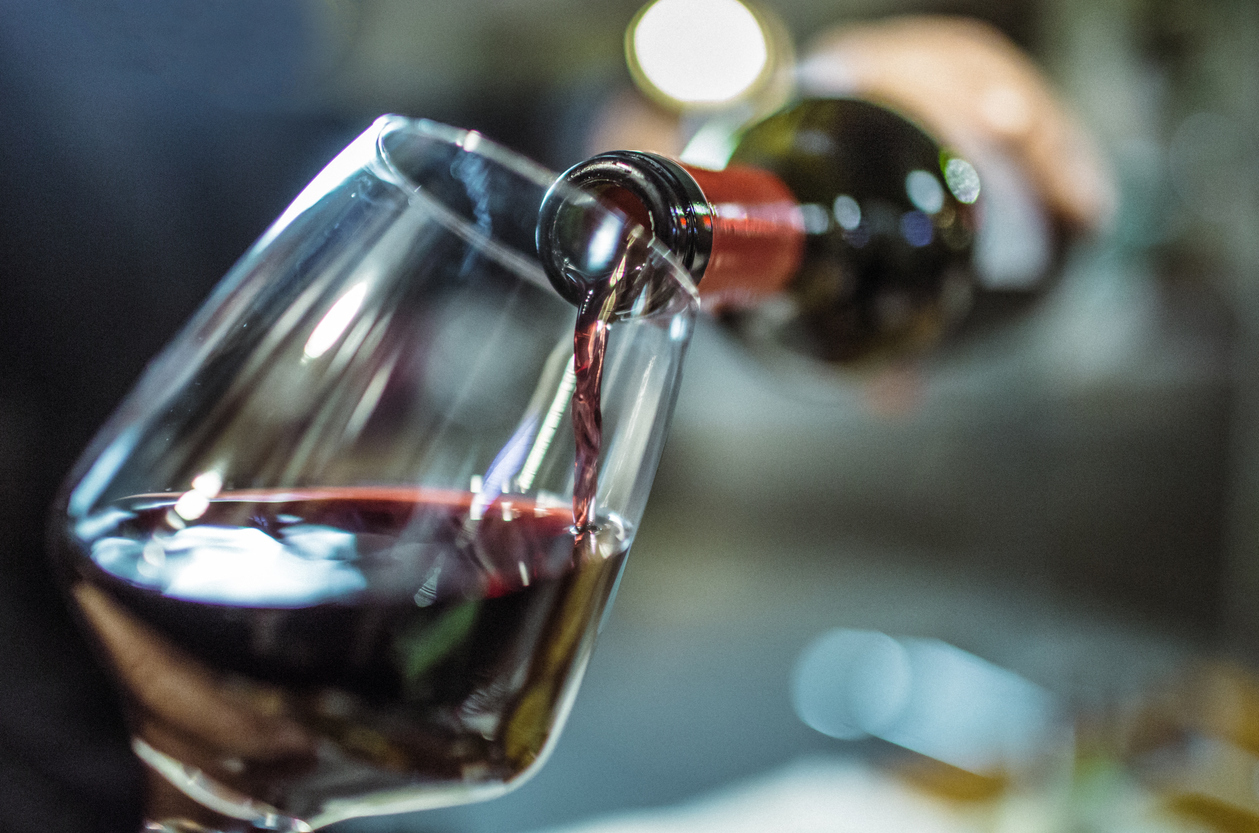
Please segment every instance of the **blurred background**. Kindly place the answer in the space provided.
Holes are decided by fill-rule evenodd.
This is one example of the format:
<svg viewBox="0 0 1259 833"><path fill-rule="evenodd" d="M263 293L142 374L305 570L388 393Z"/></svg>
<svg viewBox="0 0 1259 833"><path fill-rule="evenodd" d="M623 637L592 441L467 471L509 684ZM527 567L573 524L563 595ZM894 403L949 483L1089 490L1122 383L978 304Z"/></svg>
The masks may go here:
<svg viewBox="0 0 1259 833"><path fill-rule="evenodd" d="M958 341L947 351L868 379L757 361L713 324L698 330L665 459L615 607L563 740L541 775L513 795L484 805L345 825L344 830L529 831L625 811L734 801L741 784L766 808L805 807L820 794L865 796L863 829L905 829L900 813L926 795L1000 830L1010 795L1075 796L1071 829L1114 828L1103 811L1135 796L1200 794L1186 787L1222 767L1243 785L1203 810L1189 801L1185 829L1259 830L1254 785L1259 717L1250 673L1259 654L1259 9L1248 0L762 0L801 54L822 30L919 12L965 15L990 23L1031 56L1097 141L1118 185L1118 211L1101 232L1071 240L1052 285L1027 314ZM0 0L0 756L0 829L17 830L136 830L139 783L107 686L64 615L43 561L44 514L64 473L142 369L230 266L325 162L383 111L474 128L558 171L626 126L680 142L703 119L672 114L634 90L622 43L639 0L225 0L218 2ZM983 691L989 673L1026 709L1011 718L992 708L933 728L931 715L960 714L958 699L917 707L924 723L906 727L864 715L862 704L910 695L891 668L923 669L969 667L968 686L913 690ZM1131 762L1147 746L1159 747L1168 727L1231 749L1170 758L1156 778ZM1112 802L1080 798L1082 761L1110 762ZM867 687L838 706L810 699L837 666ZM1028 741L995 764L946 749L1000 746L1011 733ZM1061 754L1072 759L1069 790L1043 787ZM885 794L854 765L905 775ZM1141 808L1142 829L1183 829ZM936 729L963 740L933 742Z"/></svg>

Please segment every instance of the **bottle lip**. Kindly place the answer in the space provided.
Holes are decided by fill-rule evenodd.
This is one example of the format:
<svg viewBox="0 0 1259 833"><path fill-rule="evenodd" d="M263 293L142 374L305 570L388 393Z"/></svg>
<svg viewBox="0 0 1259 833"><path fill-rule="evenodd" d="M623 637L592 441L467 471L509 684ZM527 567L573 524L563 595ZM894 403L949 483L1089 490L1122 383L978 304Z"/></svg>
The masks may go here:
<svg viewBox="0 0 1259 833"><path fill-rule="evenodd" d="M622 189L642 203L650 223L650 233L685 267L695 285L699 283L711 256L713 239L712 212L704 193L696 181L681 165L666 157L643 151L618 150L600 154L575 165L560 175L560 181L598 196L614 189ZM548 270L554 283L564 273L561 254L554 249L548 235L542 232L554 224L563 201L547 199L543 204L539 219L539 253L545 263L558 267ZM578 297L585 292L583 286L556 286L562 295Z"/></svg>

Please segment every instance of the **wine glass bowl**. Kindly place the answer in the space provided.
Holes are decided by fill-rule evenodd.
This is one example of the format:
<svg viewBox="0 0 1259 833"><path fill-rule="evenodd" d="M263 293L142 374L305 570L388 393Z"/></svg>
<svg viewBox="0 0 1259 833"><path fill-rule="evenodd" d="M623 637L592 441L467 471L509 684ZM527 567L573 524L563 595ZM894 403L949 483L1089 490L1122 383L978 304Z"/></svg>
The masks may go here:
<svg viewBox="0 0 1259 833"><path fill-rule="evenodd" d="M54 513L51 551L72 605L121 687L137 753L157 776L149 809L150 823L172 829L208 818L220 829L311 830L353 816L401 812L494 797L534 772L556 740L640 518L663 442L697 302L694 288L678 262L623 216L575 190L564 199L579 216L578 260L642 277L608 334L601 392L602 441L590 530L574 528L574 305L555 291L535 253L538 210L555 176L472 132L386 115L336 157L234 267L195 317L153 363L71 473Z"/></svg>

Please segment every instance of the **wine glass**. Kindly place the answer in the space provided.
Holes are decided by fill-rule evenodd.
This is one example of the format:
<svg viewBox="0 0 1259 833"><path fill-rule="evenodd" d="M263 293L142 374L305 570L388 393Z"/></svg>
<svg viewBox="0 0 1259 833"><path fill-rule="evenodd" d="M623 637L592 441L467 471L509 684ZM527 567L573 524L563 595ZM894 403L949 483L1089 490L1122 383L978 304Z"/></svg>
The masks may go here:
<svg viewBox="0 0 1259 833"><path fill-rule="evenodd" d="M518 784L544 761L566 716L644 507L670 416L698 298L686 272L639 227L582 192L564 193L567 262L586 273L631 276L606 336L601 392L602 432L590 524L574 526L575 445L572 423L575 307L554 289L536 255L537 213L556 177L474 132L385 115L334 159L231 270L200 311L148 369L71 473L54 512L51 551L74 610L120 686L137 754L150 769L149 826L156 830L313 830L350 817L411 811L496 797Z"/></svg>

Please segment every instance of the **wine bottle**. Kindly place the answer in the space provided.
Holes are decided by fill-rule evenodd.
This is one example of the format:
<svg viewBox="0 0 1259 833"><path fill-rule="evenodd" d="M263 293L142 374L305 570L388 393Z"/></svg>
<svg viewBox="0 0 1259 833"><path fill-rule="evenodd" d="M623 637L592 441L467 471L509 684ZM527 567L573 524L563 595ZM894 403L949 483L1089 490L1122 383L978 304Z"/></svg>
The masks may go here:
<svg viewBox="0 0 1259 833"><path fill-rule="evenodd" d="M969 162L943 149L918 127L890 110L855 99L807 99L774 114L741 132L727 167L712 171L648 152L616 151L592 157L563 173L561 180L584 188L624 211L668 247L690 271L707 309L733 327L832 363L852 363L915 351L937 342L970 308L975 290L972 254L977 228L979 179ZM538 247L555 286L575 303L588 296L592 273L566 256L564 207L550 199L542 206Z"/></svg>

